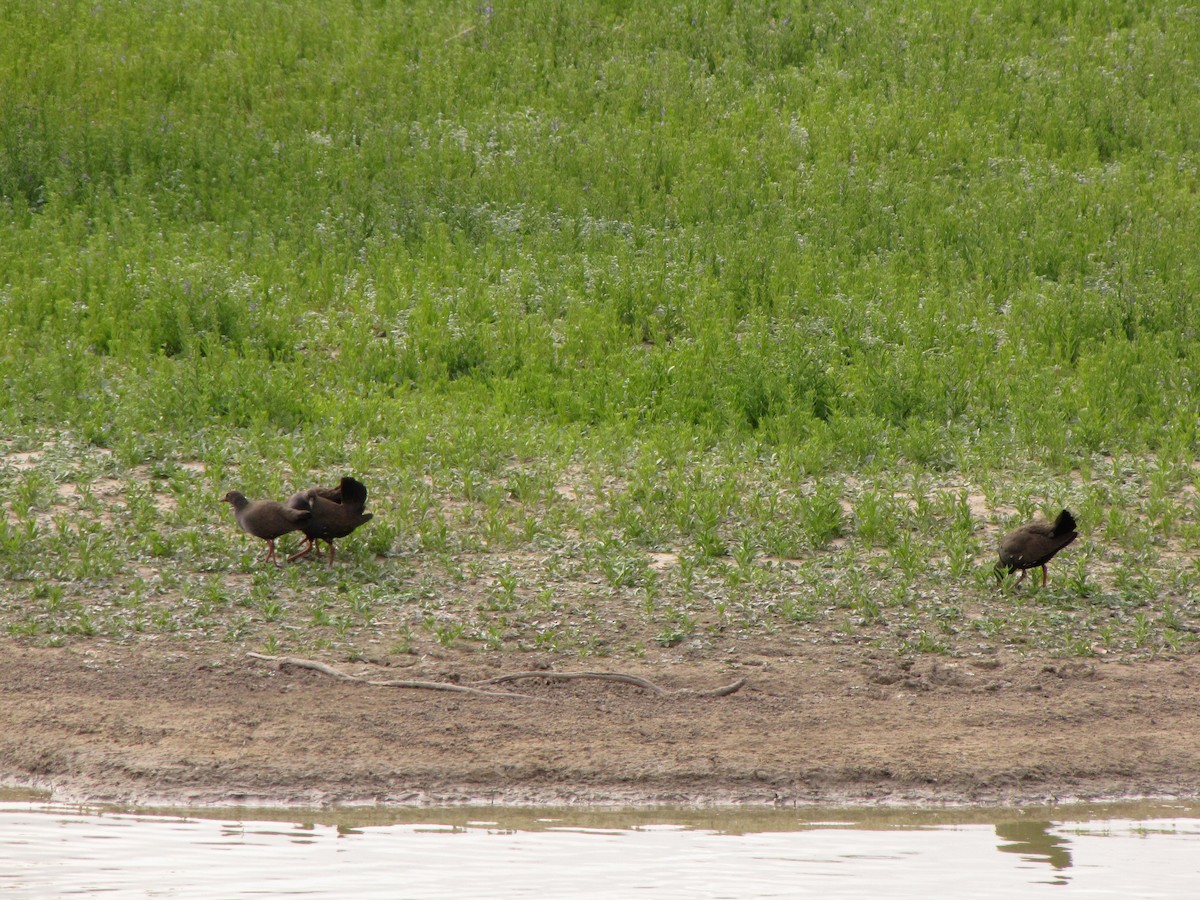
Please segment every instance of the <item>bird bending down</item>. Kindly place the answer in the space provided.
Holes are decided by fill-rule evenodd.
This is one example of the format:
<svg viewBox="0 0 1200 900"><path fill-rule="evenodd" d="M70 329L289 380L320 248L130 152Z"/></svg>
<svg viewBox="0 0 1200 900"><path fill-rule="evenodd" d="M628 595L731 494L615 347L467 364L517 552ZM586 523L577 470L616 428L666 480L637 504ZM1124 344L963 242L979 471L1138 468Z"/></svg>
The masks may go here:
<svg viewBox="0 0 1200 900"><path fill-rule="evenodd" d="M1047 582L1046 564L1061 550L1078 537L1075 519L1068 510L1063 509L1053 523L1041 521L1024 525L1010 532L1002 538L999 547L999 561L996 567L997 578L1001 578L1005 572L1020 571L1018 583L1025 577L1027 570L1040 567L1043 574L1043 587Z"/></svg>
<svg viewBox="0 0 1200 900"><path fill-rule="evenodd" d="M318 541L325 541L329 548L328 564L332 565L334 554L334 539L345 537L372 518L373 514L363 512L368 495L365 485L350 476L344 476L335 488L314 487L294 494L287 502L287 506L293 510L310 512L311 516L299 527L307 541L306 547L289 557L289 561L311 554Z"/></svg>
<svg viewBox="0 0 1200 900"><path fill-rule="evenodd" d="M268 549L264 561L273 561L279 566L275 553L275 538L299 529L312 516L311 511L289 508L279 502L270 500L249 501L240 491L230 490L221 500L232 505L238 525L245 532L266 541Z"/></svg>

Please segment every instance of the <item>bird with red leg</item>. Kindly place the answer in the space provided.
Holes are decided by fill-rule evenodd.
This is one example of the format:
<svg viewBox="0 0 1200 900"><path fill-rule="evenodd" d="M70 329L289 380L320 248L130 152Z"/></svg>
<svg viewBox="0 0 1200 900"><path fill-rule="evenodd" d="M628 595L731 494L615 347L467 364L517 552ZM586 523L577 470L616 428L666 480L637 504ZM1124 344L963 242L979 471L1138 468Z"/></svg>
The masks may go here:
<svg viewBox="0 0 1200 900"><path fill-rule="evenodd" d="M269 499L250 501L240 491L230 490L221 500L230 503L234 510L236 520L240 528L247 533L266 541L268 550L263 561L273 561L276 566L280 565L275 555L275 539L293 531L300 530L313 514L307 509L290 508L281 503Z"/></svg>
<svg viewBox="0 0 1200 900"><path fill-rule="evenodd" d="M1005 535L999 544L999 561L996 567L996 578L1002 578L1005 573L1021 571L1017 583L1023 580L1028 570L1041 567L1043 576L1043 588L1047 582L1047 564L1055 555L1078 537L1075 519L1067 509L1063 509L1053 522L1039 521L1023 525Z"/></svg>
<svg viewBox="0 0 1200 900"><path fill-rule="evenodd" d="M306 546L290 557L289 561L311 554L318 541L325 541L329 548L328 564L332 566L334 555L334 540L348 535L374 517L373 514L364 512L368 489L362 483L350 476L344 476L336 487L313 487L295 494L287 501L287 507L297 511L306 511L310 514L308 519L301 524L300 529L307 541Z"/></svg>

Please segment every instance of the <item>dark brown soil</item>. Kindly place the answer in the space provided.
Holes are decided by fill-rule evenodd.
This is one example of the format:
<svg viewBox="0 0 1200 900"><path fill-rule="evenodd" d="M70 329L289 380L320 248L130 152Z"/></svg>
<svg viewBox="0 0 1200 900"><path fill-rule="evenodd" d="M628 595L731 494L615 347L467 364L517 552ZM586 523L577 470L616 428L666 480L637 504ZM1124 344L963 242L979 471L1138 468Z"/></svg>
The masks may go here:
<svg viewBox="0 0 1200 900"><path fill-rule="evenodd" d="M34 649L0 639L0 777L9 784L45 787L60 799L164 804L497 803L682 804L905 803L1014 803L1200 794L1200 663L1196 658L1072 661L994 655L966 661L922 656L910 665L861 650L824 647L789 656L746 655L735 661L651 659L608 667L644 676L667 688L715 688L745 676L747 685L731 696L658 698L636 687L592 681L523 681L511 686L531 699L488 699L340 682L326 675L242 656L211 657L150 648ZM530 656L447 651L441 655L338 666L384 678L471 681L531 668ZM536 659L560 672L584 669L577 659Z"/></svg>

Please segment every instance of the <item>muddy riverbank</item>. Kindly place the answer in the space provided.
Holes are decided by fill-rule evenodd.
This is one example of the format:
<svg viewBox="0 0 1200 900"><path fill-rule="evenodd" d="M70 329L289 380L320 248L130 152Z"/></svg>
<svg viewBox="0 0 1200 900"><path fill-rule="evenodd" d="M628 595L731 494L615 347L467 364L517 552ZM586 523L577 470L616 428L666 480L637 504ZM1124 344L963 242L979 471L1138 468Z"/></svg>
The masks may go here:
<svg viewBox="0 0 1200 900"><path fill-rule="evenodd" d="M877 658L866 650L819 647L783 658L747 653L725 660L662 657L607 667L548 657L532 661L550 671L618 670L642 676L668 689L711 689L745 677L745 687L725 697L658 697L631 685L594 681L523 681L506 686L529 697L498 699L342 682L325 674L243 656L202 655L150 648L36 649L5 641L0 689L0 774L9 783L48 788L60 799L149 803L578 804L1017 803L1151 796L1200 796L1200 675L1194 657L1126 662L989 656L963 660ZM337 664L342 669L384 680L432 680L464 684L531 668L529 656L449 651L442 654Z"/></svg>

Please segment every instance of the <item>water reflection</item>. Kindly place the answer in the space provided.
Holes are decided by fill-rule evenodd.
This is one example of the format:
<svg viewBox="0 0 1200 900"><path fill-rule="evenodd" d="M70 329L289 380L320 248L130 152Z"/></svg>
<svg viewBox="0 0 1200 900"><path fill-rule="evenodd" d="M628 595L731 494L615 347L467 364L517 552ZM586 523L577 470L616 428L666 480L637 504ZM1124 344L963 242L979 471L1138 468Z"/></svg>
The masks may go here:
<svg viewBox="0 0 1200 900"><path fill-rule="evenodd" d="M1183 895L1200 880L1200 807L1120 804L1103 807L1050 807L1033 810L797 809L793 810L683 809L534 810L498 808L281 810L248 809L152 811L72 807L41 802L4 803L0 794L0 896L35 897L87 893L181 897L286 895L380 897L425 897L623 897L641 893L658 897L913 897L940 896L1007 897L1063 888L1090 896Z"/></svg>
<svg viewBox="0 0 1200 900"><path fill-rule="evenodd" d="M996 824L995 833L1002 841L998 847L1001 852L1018 854L1024 859L1032 862L1047 863L1055 870L1065 870L1071 866L1072 860L1068 839L1054 832L1055 825L1050 821L1020 821ZM1070 880L1064 875L1060 875L1047 882L1053 884L1066 884Z"/></svg>
<svg viewBox="0 0 1200 900"><path fill-rule="evenodd" d="M466 806L438 807L352 806L322 808L216 807L156 808L81 806L64 808L213 820L223 822L282 823L291 828L361 829L395 825L417 826L421 830L462 833L487 829L522 832L566 830L615 834L631 831L664 829L701 830L729 836L760 833L832 829L879 831L904 831L980 825L988 827L1007 842L1028 841L1040 848L1031 852L1047 855L1046 838L1036 838L1037 831L1094 822L1200 818L1200 802L1129 801L1108 803L1047 805L1032 807L841 807L801 806L793 808L725 807L540 807ZM0 805L9 798L0 787Z"/></svg>

